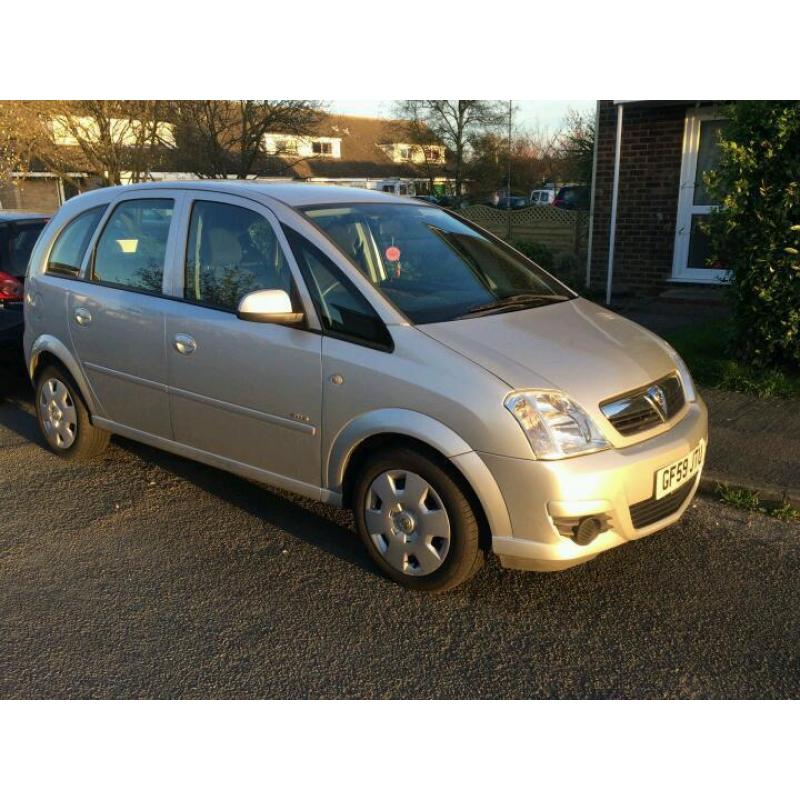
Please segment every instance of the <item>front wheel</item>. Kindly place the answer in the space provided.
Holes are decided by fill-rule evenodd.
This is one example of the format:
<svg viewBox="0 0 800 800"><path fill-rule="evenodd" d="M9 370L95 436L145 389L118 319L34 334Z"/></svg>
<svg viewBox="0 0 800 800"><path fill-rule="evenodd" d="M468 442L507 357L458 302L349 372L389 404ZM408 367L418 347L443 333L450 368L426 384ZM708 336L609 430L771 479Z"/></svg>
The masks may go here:
<svg viewBox="0 0 800 800"><path fill-rule="evenodd" d="M479 529L471 503L458 483L448 472L423 454L409 448L396 448L373 455L362 468L354 489L354 511L359 532L373 560L384 573L403 586L424 591L443 591L453 588L470 578L483 563L483 554L479 547Z"/></svg>

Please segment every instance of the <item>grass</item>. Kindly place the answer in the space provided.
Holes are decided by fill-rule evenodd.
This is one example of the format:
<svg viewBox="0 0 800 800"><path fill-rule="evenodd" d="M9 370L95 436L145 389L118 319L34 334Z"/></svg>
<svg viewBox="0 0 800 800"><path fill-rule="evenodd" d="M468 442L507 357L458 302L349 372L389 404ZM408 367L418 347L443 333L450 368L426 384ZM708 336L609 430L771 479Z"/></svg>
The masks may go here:
<svg viewBox="0 0 800 800"><path fill-rule="evenodd" d="M665 337L685 360L695 380L702 386L749 393L763 398L800 398L800 374L776 369L760 369L741 364L728 352L729 343L733 340L732 323L726 320L689 325Z"/></svg>
<svg viewBox="0 0 800 800"><path fill-rule="evenodd" d="M740 510L751 512L756 511L783 521L800 521L800 510L794 507L785 499L778 503L767 503L761 501L758 492L747 488L717 484L717 495L722 502Z"/></svg>

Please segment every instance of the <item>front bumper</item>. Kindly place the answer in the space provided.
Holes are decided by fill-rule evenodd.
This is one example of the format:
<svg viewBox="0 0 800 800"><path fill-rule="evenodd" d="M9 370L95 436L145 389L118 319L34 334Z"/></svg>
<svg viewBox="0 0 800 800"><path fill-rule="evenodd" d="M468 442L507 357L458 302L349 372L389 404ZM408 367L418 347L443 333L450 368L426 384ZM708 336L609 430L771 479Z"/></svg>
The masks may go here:
<svg viewBox="0 0 800 800"><path fill-rule="evenodd" d="M558 461L543 461L510 458L486 453L479 454L494 477L506 504L511 524L512 536L493 536L492 547L504 567L541 571L561 570L586 561L603 551L656 532L676 522L691 502L699 481L698 473L679 506L654 522L638 528L633 525L630 506L654 497L655 471L685 456L702 440L708 441L707 410L699 398L676 425L668 431L636 445ZM565 533L567 521L597 516L605 520L608 529L583 547Z"/></svg>

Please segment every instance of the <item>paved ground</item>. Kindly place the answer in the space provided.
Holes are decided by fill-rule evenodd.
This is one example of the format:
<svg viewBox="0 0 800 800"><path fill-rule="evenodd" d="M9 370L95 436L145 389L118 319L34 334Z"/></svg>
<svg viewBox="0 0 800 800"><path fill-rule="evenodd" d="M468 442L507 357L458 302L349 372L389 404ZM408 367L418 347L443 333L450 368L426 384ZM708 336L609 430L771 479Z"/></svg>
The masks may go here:
<svg viewBox="0 0 800 800"><path fill-rule="evenodd" d="M718 287L698 287L667 290L657 297L641 296L615 298L612 306L614 310L644 326L661 336L667 336L691 324L701 324L724 320L732 314Z"/></svg>
<svg viewBox="0 0 800 800"><path fill-rule="evenodd" d="M345 513L269 491L224 473L118 439L95 465L69 466L41 446L25 388L0 377L9 397L0 410L0 697L436 697L799 697L800 688L800 526L735 511L707 500L698 501L678 527L604 555L591 563L562 574L542 575L502 571L494 559L468 588L446 596L418 596L385 581L370 568Z"/></svg>

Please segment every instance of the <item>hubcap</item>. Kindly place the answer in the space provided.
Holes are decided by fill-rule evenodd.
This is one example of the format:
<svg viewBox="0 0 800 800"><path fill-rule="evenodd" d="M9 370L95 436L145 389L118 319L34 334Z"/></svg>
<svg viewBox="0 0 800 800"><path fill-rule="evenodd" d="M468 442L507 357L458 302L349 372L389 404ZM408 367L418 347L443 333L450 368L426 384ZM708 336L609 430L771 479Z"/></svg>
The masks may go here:
<svg viewBox="0 0 800 800"><path fill-rule="evenodd" d="M39 403L39 412L46 438L51 445L60 449L68 449L74 442L77 432L77 414L73 400L65 384L54 377L44 382L40 390Z"/></svg>
<svg viewBox="0 0 800 800"><path fill-rule="evenodd" d="M380 474L371 484L366 497L365 517L367 530L380 555L395 569L409 575L421 576L433 573L442 565L449 551L451 536L449 518L443 502L433 487L418 474L405 470L392 470Z"/></svg>

